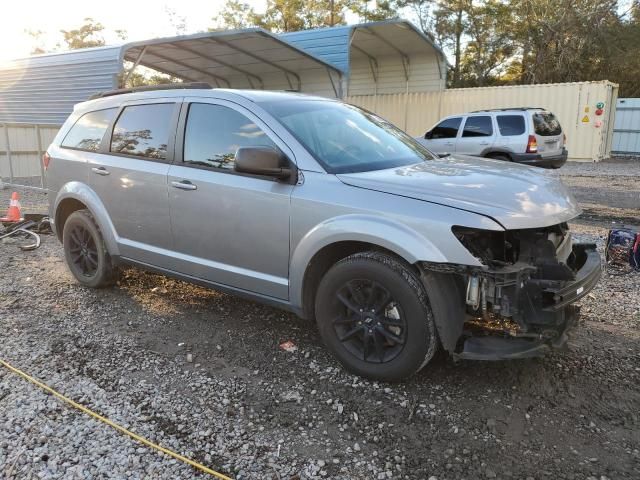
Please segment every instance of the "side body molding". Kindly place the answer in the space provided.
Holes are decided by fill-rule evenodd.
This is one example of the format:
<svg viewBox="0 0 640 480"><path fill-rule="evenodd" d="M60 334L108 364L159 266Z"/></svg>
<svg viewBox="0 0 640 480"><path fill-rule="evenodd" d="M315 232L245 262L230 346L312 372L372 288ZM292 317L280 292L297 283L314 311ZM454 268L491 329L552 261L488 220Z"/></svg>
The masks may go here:
<svg viewBox="0 0 640 480"><path fill-rule="evenodd" d="M71 198L79 201L86 205L93 216L95 221L100 229L108 251L111 256L119 256L119 251L117 239L117 234L104 205L95 192L88 186L82 182L72 181L67 183L59 190L55 200L53 215L57 213L59 207L63 200Z"/></svg>
<svg viewBox="0 0 640 480"><path fill-rule="evenodd" d="M293 307L302 308L303 300L303 282L306 269L315 254L328 245L344 241L366 242L377 245L393 252L412 264L418 261L446 262L446 256L426 238L403 224L384 217L362 214L348 214L329 219L317 225L306 233L293 248L290 265L290 301Z"/></svg>

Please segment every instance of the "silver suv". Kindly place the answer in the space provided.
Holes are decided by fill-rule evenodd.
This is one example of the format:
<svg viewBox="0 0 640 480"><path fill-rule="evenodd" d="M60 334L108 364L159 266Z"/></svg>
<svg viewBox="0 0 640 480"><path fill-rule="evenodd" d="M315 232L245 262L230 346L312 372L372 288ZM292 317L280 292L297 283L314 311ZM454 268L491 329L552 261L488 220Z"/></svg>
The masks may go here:
<svg viewBox="0 0 640 480"><path fill-rule="evenodd" d="M373 114L337 101L290 93L194 88L184 85L176 89L107 93L77 106L46 153L51 217L71 271L82 286L103 287L113 284L119 264L133 265L284 308L316 322L325 344L348 370L373 379L396 380L419 371L440 347L460 359L507 359L540 355L550 346L562 346L578 312L571 304L592 289L600 276L600 258L593 245L573 244L566 222L581 213L573 197L552 172L493 160L451 156L440 159L397 128Z"/></svg>
<svg viewBox="0 0 640 480"><path fill-rule="evenodd" d="M510 108L508 109L486 110L445 117L417 140L435 153L442 155L453 153L485 157L548 168L559 168L566 162L568 153L565 147L565 137L559 122L553 113L539 108Z"/></svg>

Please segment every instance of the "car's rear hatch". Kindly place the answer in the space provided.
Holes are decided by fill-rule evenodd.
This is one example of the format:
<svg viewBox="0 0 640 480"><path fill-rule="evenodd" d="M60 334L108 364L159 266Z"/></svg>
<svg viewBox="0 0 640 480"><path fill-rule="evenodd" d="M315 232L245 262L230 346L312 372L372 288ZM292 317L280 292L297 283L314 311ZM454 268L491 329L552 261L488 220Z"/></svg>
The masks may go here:
<svg viewBox="0 0 640 480"><path fill-rule="evenodd" d="M537 151L543 158L561 155L564 147L564 135L560 123L553 113L541 110L534 110L531 114L537 145Z"/></svg>

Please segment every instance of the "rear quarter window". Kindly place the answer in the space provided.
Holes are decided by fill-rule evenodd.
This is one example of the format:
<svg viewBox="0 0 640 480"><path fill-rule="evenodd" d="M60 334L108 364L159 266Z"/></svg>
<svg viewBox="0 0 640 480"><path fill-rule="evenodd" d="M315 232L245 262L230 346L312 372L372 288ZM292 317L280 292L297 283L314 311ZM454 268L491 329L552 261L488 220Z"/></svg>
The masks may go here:
<svg viewBox="0 0 640 480"><path fill-rule="evenodd" d="M537 112L532 115L534 126L534 130L537 135L544 136L555 136L561 134L562 130L559 122L553 113L549 112Z"/></svg>
<svg viewBox="0 0 640 480"><path fill-rule="evenodd" d="M521 135L525 133L525 121L524 116L520 115L499 115L496 117L500 133L503 136L516 136Z"/></svg>
<svg viewBox="0 0 640 480"><path fill-rule="evenodd" d="M99 150L102 139L117 111L116 107L110 109L100 110L87 113L80 117L67 134L61 144L62 147L94 152Z"/></svg>

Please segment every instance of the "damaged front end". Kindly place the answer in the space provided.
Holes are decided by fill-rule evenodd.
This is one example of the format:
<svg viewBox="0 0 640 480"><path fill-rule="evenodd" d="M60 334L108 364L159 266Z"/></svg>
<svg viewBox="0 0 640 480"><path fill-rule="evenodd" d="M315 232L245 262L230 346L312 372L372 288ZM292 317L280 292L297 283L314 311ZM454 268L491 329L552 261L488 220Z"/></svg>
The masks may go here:
<svg viewBox="0 0 640 480"><path fill-rule="evenodd" d="M458 239L484 266L478 267L427 264L423 266L428 270L448 271L456 276L466 304L466 317L456 344L445 346L456 358L492 360L533 357L543 355L551 346L560 347L567 342L567 331L577 322L578 308L572 304L593 289L602 273L600 257L594 244L572 244L571 235L565 222L551 227L495 232L454 226L452 230Z"/></svg>

